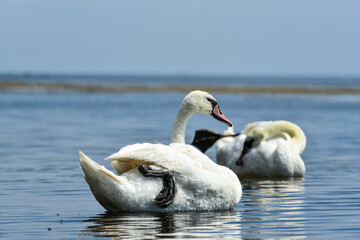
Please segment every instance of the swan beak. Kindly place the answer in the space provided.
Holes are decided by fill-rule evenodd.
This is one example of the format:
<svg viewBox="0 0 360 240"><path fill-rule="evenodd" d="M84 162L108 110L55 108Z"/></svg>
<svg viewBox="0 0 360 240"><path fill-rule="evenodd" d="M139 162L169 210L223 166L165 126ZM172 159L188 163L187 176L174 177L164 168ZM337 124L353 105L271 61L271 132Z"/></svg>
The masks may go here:
<svg viewBox="0 0 360 240"><path fill-rule="evenodd" d="M244 143L242 151L240 156L236 162L236 165L243 165L244 163L244 159L246 155L251 149L253 146L255 139L250 137L251 138L247 137Z"/></svg>
<svg viewBox="0 0 360 240"><path fill-rule="evenodd" d="M240 156L236 162L236 165L243 165L244 163L244 159L245 155L249 152L250 149L248 147L244 146L243 150Z"/></svg>
<svg viewBox="0 0 360 240"><path fill-rule="evenodd" d="M231 121L227 119L223 113L221 111L218 104L217 103L214 107L211 115L216 119L224 123L230 127L232 127L232 125Z"/></svg>

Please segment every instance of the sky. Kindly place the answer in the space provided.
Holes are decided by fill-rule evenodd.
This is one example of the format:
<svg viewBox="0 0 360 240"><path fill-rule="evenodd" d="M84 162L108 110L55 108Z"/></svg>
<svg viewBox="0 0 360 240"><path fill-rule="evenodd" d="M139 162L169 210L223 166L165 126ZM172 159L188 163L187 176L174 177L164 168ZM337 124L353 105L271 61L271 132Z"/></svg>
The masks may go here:
<svg viewBox="0 0 360 240"><path fill-rule="evenodd" d="M295 0L232 1L196 0L166 1L110 0L104 1L82 0L0 0L0 73L24 73L101 74L170 74L231 75L281 75L360 76L360 0L355 0Z"/></svg>

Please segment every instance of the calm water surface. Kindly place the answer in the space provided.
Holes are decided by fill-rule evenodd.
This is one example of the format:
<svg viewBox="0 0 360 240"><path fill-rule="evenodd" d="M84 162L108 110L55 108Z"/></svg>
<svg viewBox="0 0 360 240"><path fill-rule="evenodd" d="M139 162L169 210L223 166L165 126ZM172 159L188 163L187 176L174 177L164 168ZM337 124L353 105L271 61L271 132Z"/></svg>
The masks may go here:
<svg viewBox="0 0 360 240"><path fill-rule="evenodd" d="M259 120L277 120L282 119L292 121L302 127L307 136L308 142L303 157L307 167L306 177L302 179L280 180L242 180L243 197L233 211L196 213L157 214L151 213L110 215L95 200L83 177L78 162L78 149L82 150L93 159L109 168L110 164L103 159L125 145L138 142L155 142L168 143L172 125L180 103L185 94L164 93L92 94L66 93L59 94L37 93L24 94L5 92L0 95L0 239L139 239L172 238L227 239L270 239L278 238L301 239L360 239L360 96L342 95L253 95L215 94L223 111L235 125L235 130L241 130L246 123ZM206 116L198 115L190 120L187 130L187 142L191 142L195 129L206 128L221 132L226 126ZM208 154L214 160L215 152L213 148Z"/></svg>

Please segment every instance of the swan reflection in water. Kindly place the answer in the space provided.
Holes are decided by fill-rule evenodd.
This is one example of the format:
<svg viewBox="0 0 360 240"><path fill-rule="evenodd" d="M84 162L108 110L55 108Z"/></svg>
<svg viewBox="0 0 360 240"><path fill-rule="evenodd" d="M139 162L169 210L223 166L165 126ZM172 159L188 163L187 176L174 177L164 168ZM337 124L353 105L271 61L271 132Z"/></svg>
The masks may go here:
<svg viewBox="0 0 360 240"><path fill-rule="evenodd" d="M121 213L117 215L113 215L109 213L98 215L84 221L88 223L87 229L81 231L80 236L97 237L103 237L127 239L169 238L218 238L233 239L240 235L240 224L241 220L239 214L232 210L230 211L204 212L170 213Z"/></svg>
<svg viewBox="0 0 360 240"><path fill-rule="evenodd" d="M236 206L235 210L228 211L208 212L164 213L123 213L115 215L110 213L100 214L85 220L87 227L79 233L83 237L96 238L100 237L105 238L137 239L160 238L182 238L226 239L282 237L298 239L306 236L305 230L304 203L304 192L303 179L294 179L290 180L242 180L243 190L243 196L240 203Z"/></svg>
<svg viewBox="0 0 360 240"><path fill-rule="evenodd" d="M281 180L242 180L243 190L243 196L241 202L238 206L237 210L240 210L242 219L241 228L242 226L242 238L255 237L252 235L258 235L262 237L274 237L278 236L297 239L306 237L305 227L304 196L305 192L304 187L303 178L297 178L299 179Z"/></svg>

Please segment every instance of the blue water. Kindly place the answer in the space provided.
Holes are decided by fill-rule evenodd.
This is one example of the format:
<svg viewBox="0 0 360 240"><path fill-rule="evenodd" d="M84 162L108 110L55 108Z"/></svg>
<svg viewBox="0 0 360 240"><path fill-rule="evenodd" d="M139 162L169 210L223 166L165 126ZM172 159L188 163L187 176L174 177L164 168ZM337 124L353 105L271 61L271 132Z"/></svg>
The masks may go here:
<svg viewBox="0 0 360 240"><path fill-rule="evenodd" d="M241 130L248 122L260 120L288 120L297 123L304 131L309 142L302 156L307 166L306 176L302 179L278 180L242 180L243 194L241 201L232 211L218 212L161 214L108 214L96 201L83 177L78 162L78 149L82 150L93 159L111 169L110 164L103 159L125 145L140 142L168 142L172 125L180 103L186 93L158 93L86 94L73 92L69 93L20 93L7 91L0 94L0 239L108 239L112 238L131 239L174 238L229 239L307 238L312 239L360 239L360 95L330 95L214 94L226 115L235 125L235 130ZM196 115L188 122L186 142L191 142L195 129L206 128L221 132L227 127L208 116ZM207 154L215 160L215 152L212 148Z"/></svg>

